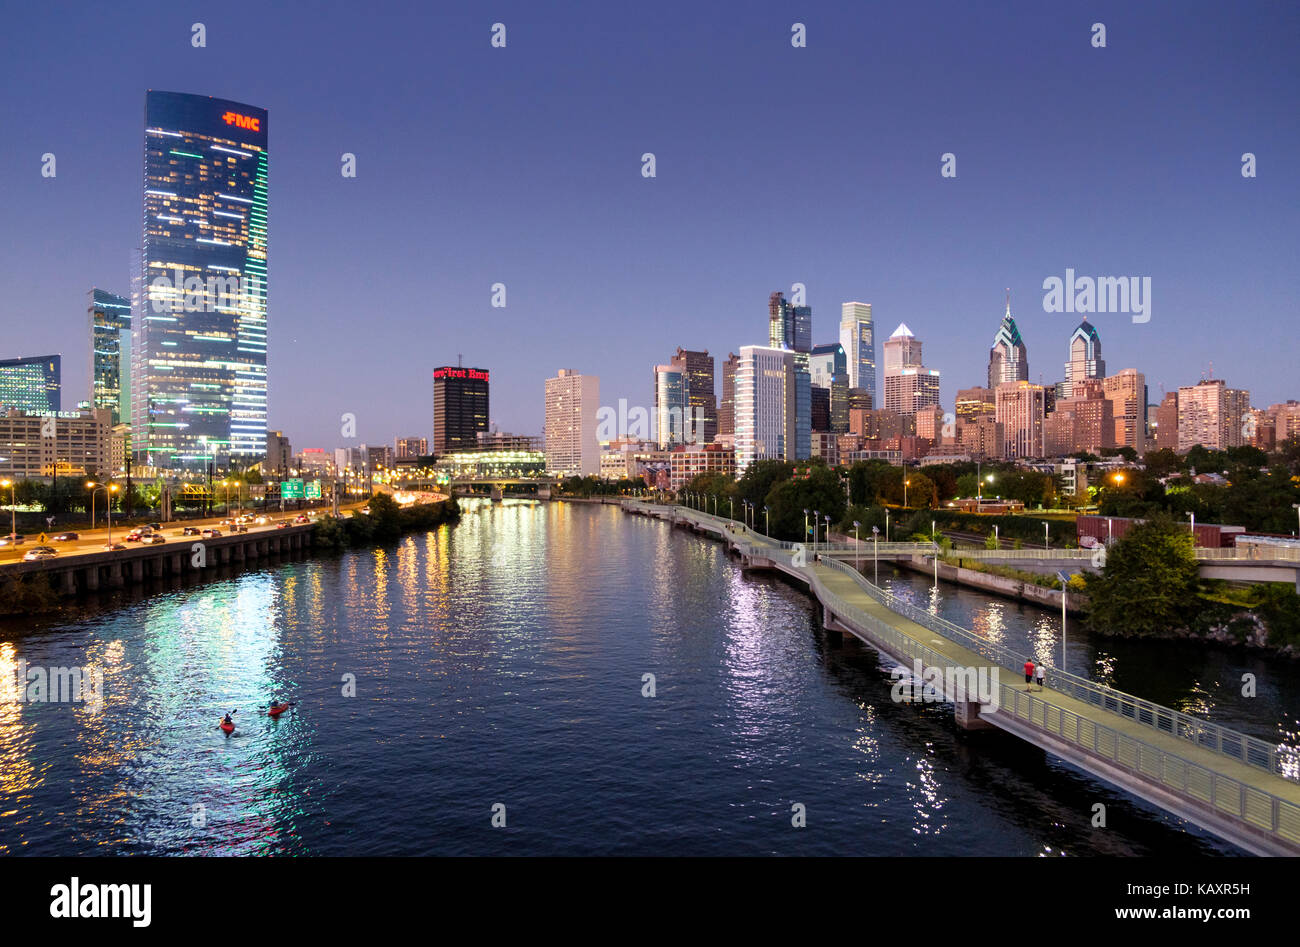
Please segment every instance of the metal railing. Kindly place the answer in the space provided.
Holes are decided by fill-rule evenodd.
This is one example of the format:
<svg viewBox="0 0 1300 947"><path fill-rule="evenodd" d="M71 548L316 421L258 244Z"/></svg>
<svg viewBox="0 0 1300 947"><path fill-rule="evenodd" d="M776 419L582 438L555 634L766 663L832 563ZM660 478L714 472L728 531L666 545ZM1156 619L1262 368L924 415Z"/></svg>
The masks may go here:
<svg viewBox="0 0 1300 947"><path fill-rule="evenodd" d="M1185 797L1211 807L1216 813L1234 818L1291 845L1300 845L1300 806L1278 796L1219 773L1200 764L1062 708L999 680L997 713L1005 713L1049 733L1147 781L1178 792ZM814 574L809 578L817 594L840 620L855 626L887 647L895 658L920 659L924 667L964 669L963 665L919 642L829 591Z"/></svg>
<svg viewBox="0 0 1300 947"><path fill-rule="evenodd" d="M1094 682L1061 669L1052 668L1048 677L1051 689L1169 735L1187 740L1213 752L1288 779L1300 781L1300 749L1286 745L1267 742ZM849 566L833 559L823 559L824 564L848 574L864 592L887 608L933 631L1014 673L1021 673L1027 656L981 637L973 632L879 588Z"/></svg>

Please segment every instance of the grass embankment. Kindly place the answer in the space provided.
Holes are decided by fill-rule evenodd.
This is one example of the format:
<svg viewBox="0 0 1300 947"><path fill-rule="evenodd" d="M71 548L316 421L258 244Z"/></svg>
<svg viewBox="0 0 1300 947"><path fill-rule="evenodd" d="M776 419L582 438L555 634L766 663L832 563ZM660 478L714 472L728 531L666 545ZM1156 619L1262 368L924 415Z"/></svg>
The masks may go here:
<svg viewBox="0 0 1300 947"><path fill-rule="evenodd" d="M317 549L338 549L390 542L409 532L427 532L444 524L458 521L461 514L460 508L454 499L432 504L418 504L402 507L385 494L376 494L369 502L370 513L357 513L347 518L322 517L315 524L313 531L313 547Z"/></svg>

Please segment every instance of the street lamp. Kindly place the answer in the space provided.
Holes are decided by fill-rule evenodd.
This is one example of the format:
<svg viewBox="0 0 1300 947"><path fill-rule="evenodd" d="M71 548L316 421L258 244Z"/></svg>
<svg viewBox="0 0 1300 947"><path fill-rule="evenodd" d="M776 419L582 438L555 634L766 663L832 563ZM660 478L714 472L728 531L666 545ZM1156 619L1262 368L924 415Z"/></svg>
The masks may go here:
<svg viewBox="0 0 1300 947"><path fill-rule="evenodd" d="M907 491L910 484L910 479L906 478L904 480L904 500L903 507L907 508L908 505L907 500Z"/></svg>
<svg viewBox="0 0 1300 947"><path fill-rule="evenodd" d="M812 515L813 535L813 554L815 559L817 543L818 529L818 519L820 515L820 511L814 510Z"/></svg>
<svg viewBox="0 0 1300 947"><path fill-rule="evenodd" d="M830 519L829 515L824 515L823 517L825 528L823 532L824 541L828 547L829 545L829 531Z"/></svg>
<svg viewBox="0 0 1300 947"><path fill-rule="evenodd" d="M889 543L889 526L890 512L887 507L885 510L885 516L886 520L885 531L886 542Z"/></svg>
<svg viewBox="0 0 1300 947"><path fill-rule="evenodd" d="M1190 517L1190 529L1194 547L1196 545L1195 522L1195 513L1193 511L1185 514Z"/></svg>
<svg viewBox="0 0 1300 947"><path fill-rule="evenodd" d="M858 532L860 527L860 522L856 521L853 521L855 554L855 571L860 571L859 542Z"/></svg>
<svg viewBox="0 0 1300 947"><path fill-rule="evenodd" d="M873 555L874 577L874 584L879 586L878 571L878 544L879 528L873 524L872 528L873 540Z"/></svg>
<svg viewBox="0 0 1300 947"><path fill-rule="evenodd" d="M734 520L734 497L729 497L729 519Z"/></svg>
<svg viewBox="0 0 1300 947"><path fill-rule="evenodd" d="M765 520L765 536L770 537L770 507L766 505L764 506Z"/></svg>
<svg viewBox="0 0 1300 947"><path fill-rule="evenodd" d="M1044 522L1045 540L1045 550L1050 550L1050 541L1049 524L1046 522Z"/></svg>
<svg viewBox="0 0 1300 947"><path fill-rule="evenodd" d="M1298 526L1298 530L1297 535L1300 536L1300 503L1293 503L1293 508L1295 508L1297 512Z"/></svg>
<svg viewBox="0 0 1300 947"><path fill-rule="evenodd" d="M106 511L108 532L107 547L110 551L112 546L111 533L111 495L117 491L117 484L99 484L91 481L85 486L92 491L92 529L93 527L93 506L95 493L102 488L106 494Z"/></svg>
<svg viewBox="0 0 1300 947"><path fill-rule="evenodd" d="M805 517L805 527L803 535L802 540L806 542L808 534L809 534L808 521L809 510L807 508L803 508L803 513Z"/></svg>

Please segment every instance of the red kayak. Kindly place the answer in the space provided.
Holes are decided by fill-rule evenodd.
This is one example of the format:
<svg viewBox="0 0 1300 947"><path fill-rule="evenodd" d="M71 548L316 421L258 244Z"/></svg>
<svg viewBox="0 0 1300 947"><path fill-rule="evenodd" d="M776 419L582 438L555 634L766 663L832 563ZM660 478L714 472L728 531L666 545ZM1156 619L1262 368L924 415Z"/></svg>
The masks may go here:
<svg viewBox="0 0 1300 947"><path fill-rule="evenodd" d="M268 717L277 718L290 707L290 703L286 702L281 704L273 705L268 709Z"/></svg>
<svg viewBox="0 0 1300 947"><path fill-rule="evenodd" d="M220 725L220 729L222 730L227 734L232 733L235 728L233 722L229 723L223 721Z"/></svg>

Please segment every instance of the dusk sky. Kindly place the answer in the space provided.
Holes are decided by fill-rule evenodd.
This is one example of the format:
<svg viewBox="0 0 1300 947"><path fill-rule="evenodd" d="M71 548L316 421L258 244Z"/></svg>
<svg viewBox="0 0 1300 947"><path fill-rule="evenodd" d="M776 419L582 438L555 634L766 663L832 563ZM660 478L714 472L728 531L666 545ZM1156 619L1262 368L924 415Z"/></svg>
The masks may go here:
<svg viewBox="0 0 1300 947"><path fill-rule="evenodd" d="M317 3L284 11L259 3L11 4L3 16L4 130L0 182L5 250L0 261L7 310L0 357L62 353L65 409L89 395L88 289L129 293L129 254L140 242L144 94L149 88L210 95L268 108L270 167L269 334L270 428L286 431L295 448L341 446L339 415L355 413L361 442L391 444L395 435L432 436L432 367L463 362L491 370L492 419L506 431L541 433L543 380L562 367L600 376L603 404L649 405L653 365L686 346L724 359L745 344L767 344L767 295L806 283L816 343L837 340L841 301L872 302L880 341L904 321L923 342L926 366L941 371L945 407L959 388L982 383L1008 286L1035 382L1060 380L1076 315L1043 311L1043 280L1072 268L1080 275L1151 277L1151 321L1135 325L1128 314L1096 314L1108 371L1144 370L1151 396L1212 373L1250 391L1255 407L1300 396L1296 359L1300 122L1300 7L1294 4L970 3L535 3L489 4ZM806 23L808 48L791 47L792 23ZM490 47L491 24L506 24L507 48ZM489 305L494 282L507 284L507 308ZM940 177L942 153L956 154L956 179ZM342 153L357 155L357 178L340 175ZM191 48L193 22L207 26L207 48ZM642 178L642 153L656 155L657 178ZM1106 49L1091 46L1093 22L1106 24ZM1258 177L1242 177L1242 153L1256 155ZM40 176L44 153L57 156L57 178Z"/></svg>

